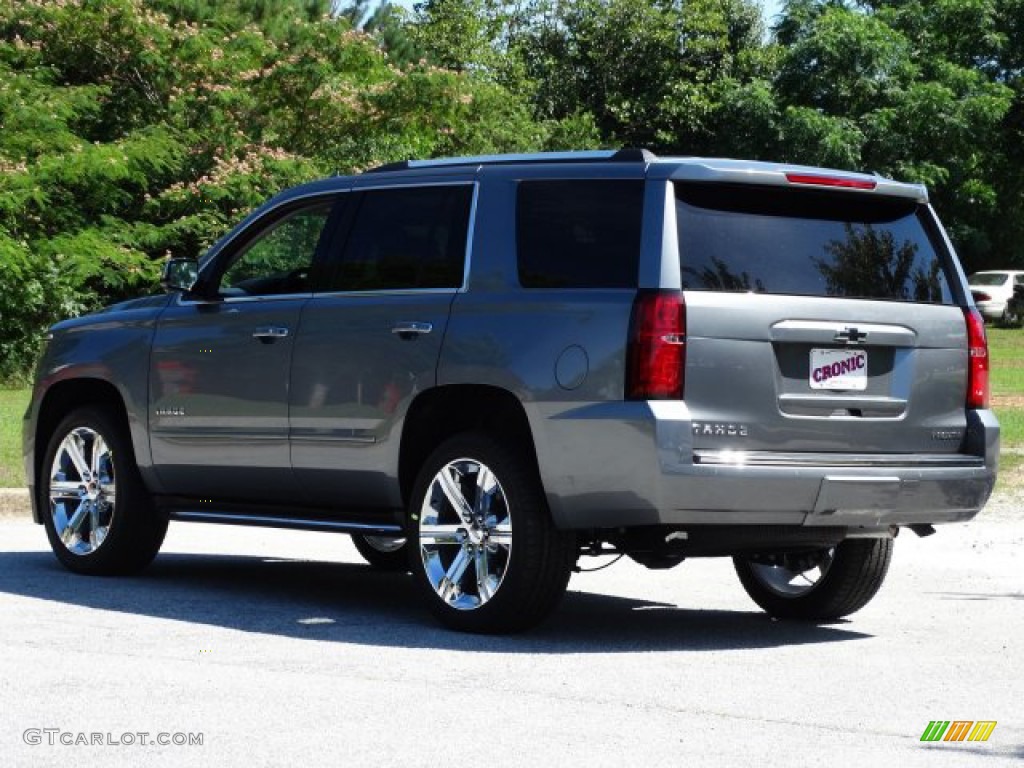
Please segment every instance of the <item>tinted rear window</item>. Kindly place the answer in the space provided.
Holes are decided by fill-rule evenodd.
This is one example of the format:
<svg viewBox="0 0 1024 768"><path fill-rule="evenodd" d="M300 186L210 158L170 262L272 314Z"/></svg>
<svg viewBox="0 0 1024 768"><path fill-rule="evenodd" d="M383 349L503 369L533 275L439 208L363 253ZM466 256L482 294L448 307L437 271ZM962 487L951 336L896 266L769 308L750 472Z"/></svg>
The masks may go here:
<svg viewBox="0 0 1024 768"><path fill-rule="evenodd" d="M1009 275L997 273L978 273L971 275L968 279L968 284L976 286L1002 286L1007 282Z"/></svg>
<svg viewBox="0 0 1024 768"><path fill-rule="evenodd" d="M518 271L520 284L528 288L636 288L640 247L643 187L643 182L630 180L580 180L576 181L524 181L518 187L517 218Z"/></svg>
<svg viewBox="0 0 1024 768"><path fill-rule="evenodd" d="M942 256L930 235L924 207L913 201L876 196L767 187L676 183L676 195L682 283L685 290L737 291L907 301L952 304Z"/></svg>

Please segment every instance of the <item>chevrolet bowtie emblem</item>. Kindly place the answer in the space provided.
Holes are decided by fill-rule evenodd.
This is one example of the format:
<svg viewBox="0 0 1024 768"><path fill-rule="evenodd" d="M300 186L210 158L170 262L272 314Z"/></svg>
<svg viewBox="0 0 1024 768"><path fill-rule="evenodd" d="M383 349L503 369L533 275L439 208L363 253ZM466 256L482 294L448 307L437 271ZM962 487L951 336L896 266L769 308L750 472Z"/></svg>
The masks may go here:
<svg viewBox="0 0 1024 768"><path fill-rule="evenodd" d="M867 337L869 333L860 331L855 327L848 327L835 333L834 340L838 342L844 342L848 344L854 344L864 341Z"/></svg>

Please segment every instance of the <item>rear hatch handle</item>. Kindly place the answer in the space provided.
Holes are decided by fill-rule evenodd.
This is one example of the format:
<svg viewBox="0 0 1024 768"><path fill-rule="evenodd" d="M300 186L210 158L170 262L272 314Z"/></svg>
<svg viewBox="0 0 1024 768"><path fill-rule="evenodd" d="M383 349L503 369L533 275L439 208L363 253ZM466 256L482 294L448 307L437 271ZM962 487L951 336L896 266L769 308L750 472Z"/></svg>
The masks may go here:
<svg viewBox="0 0 1024 768"><path fill-rule="evenodd" d="M910 327L898 325L828 321L784 320L771 326L771 341L794 343L858 345L870 344L876 346L903 347L915 347L917 335Z"/></svg>

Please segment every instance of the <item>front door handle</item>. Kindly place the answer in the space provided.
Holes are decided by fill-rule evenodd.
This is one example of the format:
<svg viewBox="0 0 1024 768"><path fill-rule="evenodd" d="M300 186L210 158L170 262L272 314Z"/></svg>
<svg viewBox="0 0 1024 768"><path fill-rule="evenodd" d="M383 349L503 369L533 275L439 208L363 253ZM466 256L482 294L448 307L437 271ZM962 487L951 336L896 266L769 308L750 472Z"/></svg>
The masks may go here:
<svg viewBox="0 0 1024 768"><path fill-rule="evenodd" d="M278 339L284 338L288 336L290 330L286 327L274 326L257 327L251 335L254 339L258 339L261 343L268 344L272 343Z"/></svg>
<svg viewBox="0 0 1024 768"><path fill-rule="evenodd" d="M430 322L409 321L398 323L392 327L391 332L397 335L404 340L409 340L414 339L421 335L429 334L432 330L433 326Z"/></svg>

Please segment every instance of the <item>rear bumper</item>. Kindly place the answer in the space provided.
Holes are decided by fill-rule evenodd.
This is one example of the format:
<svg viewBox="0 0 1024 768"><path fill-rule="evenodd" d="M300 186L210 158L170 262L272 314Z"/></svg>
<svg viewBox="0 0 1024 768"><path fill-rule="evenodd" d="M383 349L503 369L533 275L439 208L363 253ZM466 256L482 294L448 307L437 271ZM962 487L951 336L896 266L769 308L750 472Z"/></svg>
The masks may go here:
<svg viewBox="0 0 1024 768"><path fill-rule="evenodd" d="M867 527L964 521L973 518L987 502L995 482L999 447L999 425L991 411L970 411L964 454L799 454L694 451L689 413L682 401L595 404L547 415L540 426L536 450L555 524L566 529L610 528L649 525L774 525Z"/></svg>
<svg viewBox="0 0 1024 768"><path fill-rule="evenodd" d="M987 319L997 320L1001 319L1007 307L1007 300L993 300L986 302L976 302L976 307L983 316Z"/></svg>

